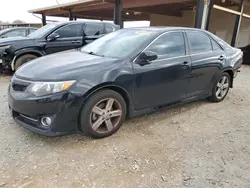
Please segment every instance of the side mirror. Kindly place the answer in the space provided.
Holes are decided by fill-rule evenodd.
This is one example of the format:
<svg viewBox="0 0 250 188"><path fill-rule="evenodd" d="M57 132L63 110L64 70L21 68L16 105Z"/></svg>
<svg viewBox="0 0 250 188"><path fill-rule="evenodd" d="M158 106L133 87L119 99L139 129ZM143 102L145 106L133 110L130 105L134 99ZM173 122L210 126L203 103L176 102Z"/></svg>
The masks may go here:
<svg viewBox="0 0 250 188"><path fill-rule="evenodd" d="M143 65L150 64L150 62L157 59L158 57L158 56L155 52L149 51L145 51L141 53L138 58L137 61L138 64Z"/></svg>
<svg viewBox="0 0 250 188"><path fill-rule="evenodd" d="M7 36L6 35L2 35L1 37L0 35L0 38L7 38Z"/></svg>
<svg viewBox="0 0 250 188"><path fill-rule="evenodd" d="M60 35L56 33L53 33L51 34L47 37L48 42L49 41L53 41L61 37L60 36Z"/></svg>

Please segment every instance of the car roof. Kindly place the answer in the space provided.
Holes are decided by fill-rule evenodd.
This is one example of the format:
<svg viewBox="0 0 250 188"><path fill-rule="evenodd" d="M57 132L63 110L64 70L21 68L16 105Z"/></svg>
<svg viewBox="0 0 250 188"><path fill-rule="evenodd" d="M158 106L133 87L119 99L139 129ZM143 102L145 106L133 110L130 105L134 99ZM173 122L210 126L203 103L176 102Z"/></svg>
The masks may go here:
<svg viewBox="0 0 250 188"><path fill-rule="evenodd" d="M193 28L187 27L175 27L167 26L169 27L159 26L151 26L149 27L139 27L127 28L125 29L141 30L148 31L163 32L177 30L186 30L201 31L207 32L207 31L200 29Z"/></svg>
<svg viewBox="0 0 250 188"><path fill-rule="evenodd" d="M93 23L98 24L102 23L103 24L107 24L115 26L118 26L115 24L110 22L96 21L69 21L65 22L54 22L50 24L55 24L59 26L60 25L65 25L73 23Z"/></svg>
<svg viewBox="0 0 250 188"><path fill-rule="evenodd" d="M10 27L12 28L7 28L0 31L9 31L19 29L36 29L38 28L30 27Z"/></svg>

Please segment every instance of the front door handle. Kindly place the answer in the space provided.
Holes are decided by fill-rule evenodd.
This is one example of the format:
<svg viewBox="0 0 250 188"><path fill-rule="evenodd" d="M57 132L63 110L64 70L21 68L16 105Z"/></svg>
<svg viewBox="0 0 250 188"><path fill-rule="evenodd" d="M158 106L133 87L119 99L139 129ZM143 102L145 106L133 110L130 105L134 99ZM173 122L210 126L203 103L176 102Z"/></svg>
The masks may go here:
<svg viewBox="0 0 250 188"><path fill-rule="evenodd" d="M187 61L183 62L183 66L182 64L183 69L189 69L189 62L185 62Z"/></svg>
<svg viewBox="0 0 250 188"><path fill-rule="evenodd" d="M81 41L72 41L73 44L81 44Z"/></svg>
<svg viewBox="0 0 250 188"><path fill-rule="evenodd" d="M218 59L218 60L223 61L225 58L222 54Z"/></svg>

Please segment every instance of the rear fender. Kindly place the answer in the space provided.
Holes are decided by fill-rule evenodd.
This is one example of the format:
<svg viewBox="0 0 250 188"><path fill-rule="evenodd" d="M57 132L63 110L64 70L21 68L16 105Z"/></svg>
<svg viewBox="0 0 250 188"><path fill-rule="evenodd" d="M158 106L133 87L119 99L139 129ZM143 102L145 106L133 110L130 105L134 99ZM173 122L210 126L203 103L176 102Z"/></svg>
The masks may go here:
<svg viewBox="0 0 250 188"><path fill-rule="evenodd" d="M214 84L217 80L220 75L225 72L228 72L231 78L230 88L234 87L233 86L234 72L232 68L227 68L223 69L219 72L214 75L212 79L211 88L210 87L209 91L212 91L212 89L214 85Z"/></svg>

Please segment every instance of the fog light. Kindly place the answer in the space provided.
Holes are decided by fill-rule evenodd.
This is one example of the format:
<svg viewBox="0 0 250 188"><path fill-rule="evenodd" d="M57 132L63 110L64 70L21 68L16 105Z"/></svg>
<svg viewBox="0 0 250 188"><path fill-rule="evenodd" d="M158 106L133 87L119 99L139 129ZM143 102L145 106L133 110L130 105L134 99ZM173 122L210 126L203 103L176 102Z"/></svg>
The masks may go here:
<svg viewBox="0 0 250 188"><path fill-rule="evenodd" d="M42 125L46 127L50 126L52 122L51 118L49 117L43 117L41 120Z"/></svg>

